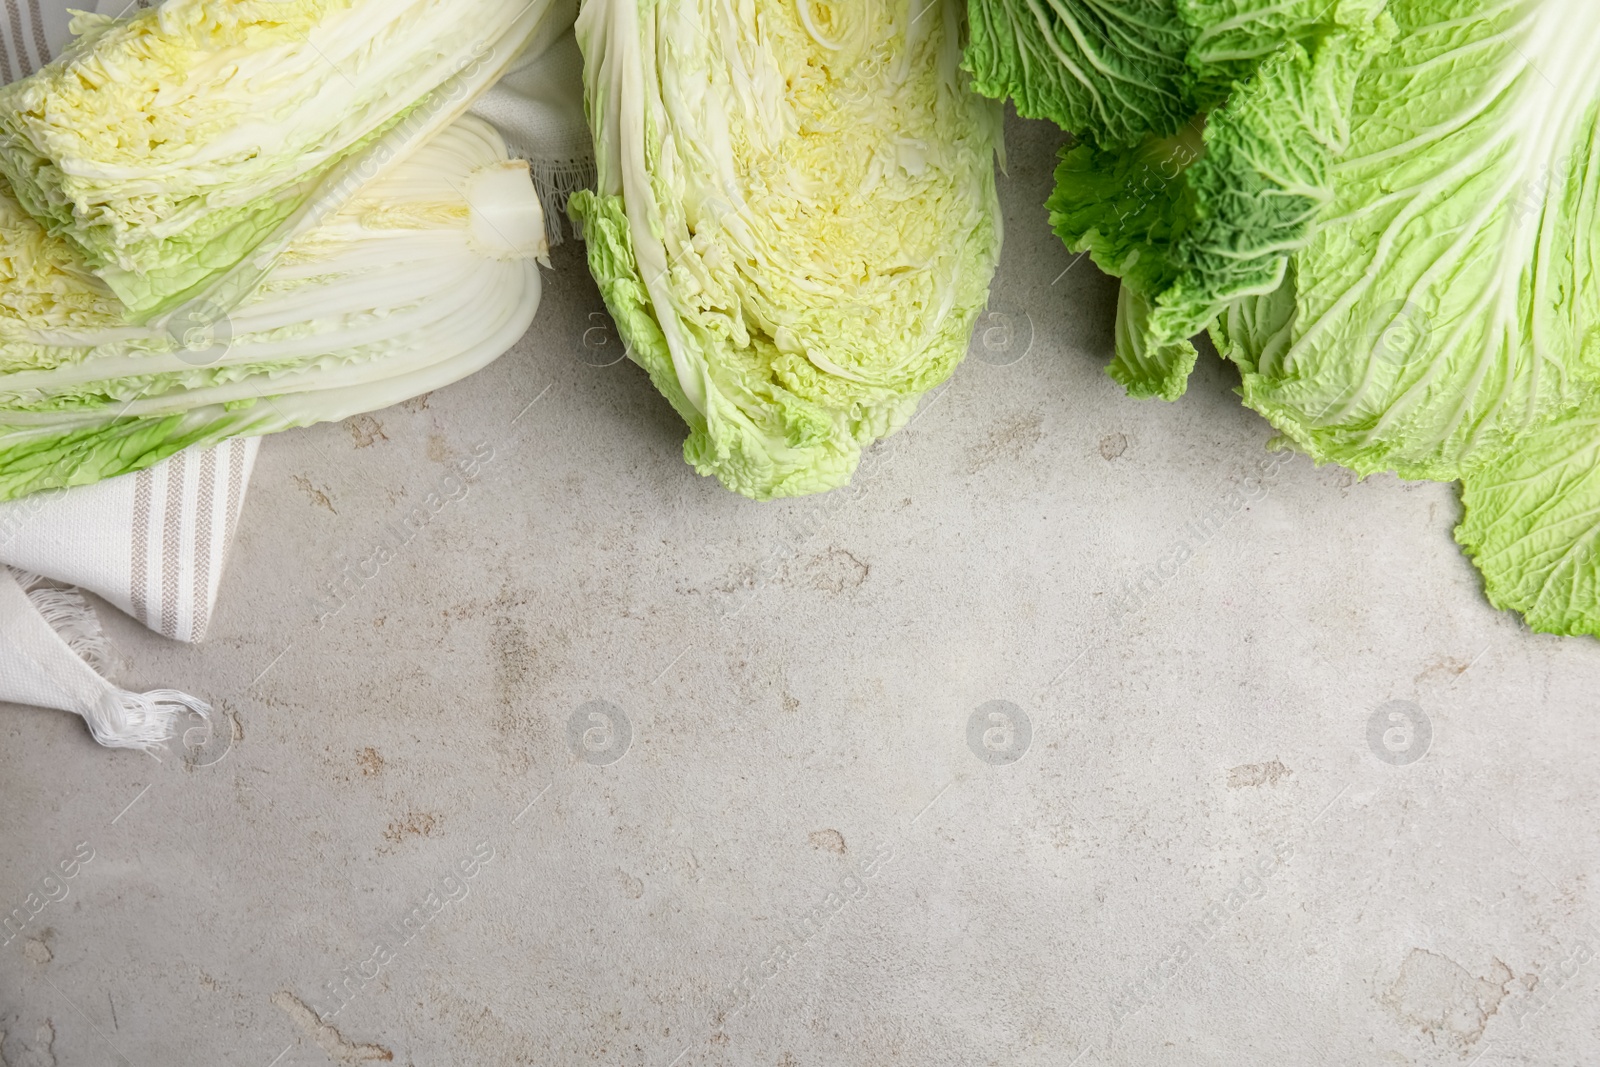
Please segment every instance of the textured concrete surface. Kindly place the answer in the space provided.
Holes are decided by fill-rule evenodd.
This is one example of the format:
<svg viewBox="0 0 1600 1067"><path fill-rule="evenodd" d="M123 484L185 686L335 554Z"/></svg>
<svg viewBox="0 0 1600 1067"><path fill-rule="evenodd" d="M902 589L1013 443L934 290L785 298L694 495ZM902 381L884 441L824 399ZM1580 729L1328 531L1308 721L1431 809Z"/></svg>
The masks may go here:
<svg viewBox="0 0 1600 1067"><path fill-rule="evenodd" d="M258 1067L335 1064L890 1065L1593 1064L1600 1056L1596 859L1600 854L1600 644L1535 636L1488 606L1449 533L1458 511L1451 490L1267 459L1267 427L1237 404L1229 371L1208 361L1178 405L1128 401L1104 374L1114 287L1054 241L1043 220L1054 135L1015 125L1006 191L1009 246L979 350L904 434L877 450L853 493L758 507L686 469L674 416L622 354L575 251L561 249L536 328L513 353L474 380L378 415L267 442L209 644L185 649L110 618L132 684L181 686L211 696L231 719L233 738L163 762L96 749L73 717L3 708L1 889L8 909L38 892L48 903L0 952L0 1051L6 1064ZM420 505L426 521L409 542L391 530ZM349 569L345 602L320 593Z"/></svg>

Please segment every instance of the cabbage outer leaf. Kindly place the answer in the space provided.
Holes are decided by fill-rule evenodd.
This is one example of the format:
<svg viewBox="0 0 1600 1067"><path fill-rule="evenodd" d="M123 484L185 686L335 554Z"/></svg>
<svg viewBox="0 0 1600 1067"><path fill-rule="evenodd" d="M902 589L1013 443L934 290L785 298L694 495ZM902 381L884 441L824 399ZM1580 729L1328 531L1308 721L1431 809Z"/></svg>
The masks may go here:
<svg viewBox="0 0 1600 1067"><path fill-rule="evenodd" d="M1521 447L1518 435L1582 402L1600 377L1600 269L1595 242L1600 202L1600 63L1600 8L1584 0L1394 0L1389 9L1401 31L1392 50L1376 59L1358 83L1350 146L1331 173L1335 199L1323 209L1314 238L1296 257L1281 292L1242 301L1217 331L1218 344L1244 369L1244 399L1318 461L1335 461L1363 474L1391 469L1408 478L1454 480L1483 458Z"/></svg>
<svg viewBox="0 0 1600 1067"><path fill-rule="evenodd" d="M1047 204L1055 230L1072 250L1089 253L1101 269L1124 279L1115 357L1109 372L1136 397L1178 398L1197 357L1190 337L1205 330L1219 314L1239 299L1273 291L1283 282L1288 256L1311 240L1320 210L1332 199L1329 168L1346 146L1352 98L1358 73L1385 43L1390 26L1382 20L1352 30L1328 33L1308 49L1293 41L1280 47L1217 109L1170 138L1149 137L1135 149L1104 149L1088 143L1067 149L1057 170L1057 188Z"/></svg>
<svg viewBox="0 0 1600 1067"><path fill-rule="evenodd" d="M1600 402L1591 402L1520 435L1514 444L1466 473L1460 485L1465 514L1455 536L1481 572L1489 599L1498 609L1519 611L1533 630L1555 634L1600 636Z"/></svg>
<svg viewBox="0 0 1600 1067"><path fill-rule="evenodd" d="M1310 41L1330 27L1370 24L1384 0L1062 0L968 0L969 39L964 61L978 91L995 99L1010 97L1023 117L1049 119L1084 140L1105 148L1135 148L1148 137L1170 137L1229 95L1234 82L1250 78L1257 66L1289 42Z"/></svg>
<svg viewBox="0 0 1600 1067"><path fill-rule="evenodd" d="M1050 118L1078 137L1063 153L1049 207L1052 226L1071 250L1089 254L1102 270L1124 279L1111 375L1135 397L1181 397L1198 354L1190 340L1235 300L1275 289L1283 280L1287 256L1310 240L1318 212L1330 198L1328 166L1344 150L1356 77L1393 32L1378 0L1154 0L1114 5L1078 0L1039 4L1026 0L968 0L972 32L965 59L981 92L1012 97L1022 115Z"/></svg>

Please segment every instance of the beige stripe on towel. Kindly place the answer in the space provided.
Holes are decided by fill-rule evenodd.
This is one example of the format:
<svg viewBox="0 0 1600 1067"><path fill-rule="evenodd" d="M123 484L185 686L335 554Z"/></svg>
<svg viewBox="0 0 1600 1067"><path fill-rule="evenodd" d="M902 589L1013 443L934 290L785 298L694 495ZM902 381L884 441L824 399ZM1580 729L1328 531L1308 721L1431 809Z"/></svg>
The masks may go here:
<svg viewBox="0 0 1600 1067"><path fill-rule="evenodd" d="M211 563L212 526L214 515L214 496L217 474L217 459L215 450L207 450L200 455L200 475L196 510L195 557L192 572L193 579L191 633L204 634L208 624ZM231 443L225 447L233 448Z"/></svg>
<svg viewBox="0 0 1600 1067"><path fill-rule="evenodd" d="M150 621L147 596L149 536L153 497L154 471L147 468L136 473L130 566L130 595L133 616L142 624L148 626Z"/></svg>
<svg viewBox="0 0 1600 1067"><path fill-rule="evenodd" d="M19 69L17 77L25 77L33 72L34 66L23 37L21 11L17 0L5 0L9 23L11 47Z"/></svg>
<svg viewBox="0 0 1600 1067"><path fill-rule="evenodd" d="M14 64L13 57L13 45L9 38L0 35L0 76L8 84L18 78L17 69L18 64Z"/></svg>
<svg viewBox="0 0 1600 1067"><path fill-rule="evenodd" d="M161 601L159 608L161 619L160 633L169 638L176 639L180 583L183 576L182 559L183 524L187 452L178 452L168 462L166 485L165 516L162 539Z"/></svg>
<svg viewBox="0 0 1600 1067"><path fill-rule="evenodd" d="M44 19L39 0L29 0L29 14L31 23L33 40L39 65L43 66L51 60L51 51L45 36Z"/></svg>
<svg viewBox="0 0 1600 1067"><path fill-rule="evenodd" d="M231 546L246 480L245 473L245 463L247 456L247 446L243 441L235 439L224 444L229 450L229 469L226 499L226 504L224 546Z"/></svg>

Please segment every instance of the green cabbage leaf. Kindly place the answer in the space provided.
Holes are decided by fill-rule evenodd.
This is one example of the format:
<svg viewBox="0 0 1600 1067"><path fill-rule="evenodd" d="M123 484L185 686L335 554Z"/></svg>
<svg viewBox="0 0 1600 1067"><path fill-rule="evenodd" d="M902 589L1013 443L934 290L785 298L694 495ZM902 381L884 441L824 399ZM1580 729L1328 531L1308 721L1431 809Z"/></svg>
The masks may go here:
<svg viewBox="0 0 1600 1067"><path fill-rule="evenodd" d="M1516 444L1519 434L1581 403L1600 378L1600 218L1600 149L1595 138L1600 109L1600 9L1568 0L1510 3L1475 0L1398 0L1389 7L1402 33L1360 78L1350 145L1332 171L1334 198L1323 208L1313 240L1297 253L1279 291L1243 301L1219 326L1217 344L1243 368L1245 400L1318 461L1335 461L1360 473L1392 470L1408 478L1455 480L1483 458Z"/></svg>
<svg viewBox="0 0 1600 1067"><path fill-rule="evenodd" d="M1171 137L1230 96L1236 82L1249 80L1259 65L1289 43L1313 41L1333 28L1370 24L1384 0L1057 0L967 0L970 30L963 64L973 73L975 90L998 99L1011 98L1022 117L1050 119L1063 129L1105 148L1136 148L1147 139Z"/></svg>
<svg viewBox="0 0 1600 1067"><path fill-rule="evenodd" d="M1489 600L1499 609L1519 611L1533 630L1555 634L1600 636L1600 402L1592 401L1521 434L1512 446L1499 451L1462 477L1461 489L1464 514L1455 537L1482 572Z"/></svg>
<svg viewBox="0 0 1600 1067"><path fill-rule="evenodd" d="M1330 199L1329 166L1345 149L1356 78L1394 32L1378 1L1153 0L1114 6L1079 0L1042 7L1021 0L969 0L973 29L965 60L983 91L1012 96L1020 113L1051 118L1077 138L1063 153L1048 207L1053 228L1072 251L1089 255L1103 271L1123 279L1111 375L1134 396L1173 400L1182 394L1198 354L1191 341L1234 301L1278 288L1290 254L1310 241L1319 212Z"/></svg>
<svg viewBox="0 0 1600 1067"><path fill-rule="evenodd" d="M966 56L984 90L1011 93L1022 111L1052 117L1078 135L1063 155L1050 208L1058 234L1122 281L1112 374L1135 395L1176 398L1197 356L1188 336L1207 324L1219 350L1240 367L1242 398L1283 433L1283 443L1358 472L1460 482L1464 513L1455 535L1483 574L1489 598L1543 632L1600 634L1600 111L1600 8L1586 0L1393 0L1383 5L1330 5L1315 26L1286 6L1236 2L1209 31L1199 5L1176 0L1107 6L1088 0L972 0L973 38ZM1252 11L1290 16L1266 33ZM1225 93L1217 70L1234 63Z"/></svg>
<svg viewBox="0 0 1600 1067"><path fill-rule="evenodd" d="M1240 301L1220 318L1214 333L1219 349L1240 365L1244 399L1318 462L1336 462L1363 474L1391 470L1407 478L1460 480L1464 514L1455 536L1481 571L1492 603L1520 612L1536 631L1600 635L1600 435L1600 149L1596 136L1600 115L1600 9L1572 0L1394 0L1388 9L1400 31L1391 49L1376 59L1358 80L1349 145L1330 172L1335 197L1322 209L1313 241L1295 253L1279 289Z"/></svg>

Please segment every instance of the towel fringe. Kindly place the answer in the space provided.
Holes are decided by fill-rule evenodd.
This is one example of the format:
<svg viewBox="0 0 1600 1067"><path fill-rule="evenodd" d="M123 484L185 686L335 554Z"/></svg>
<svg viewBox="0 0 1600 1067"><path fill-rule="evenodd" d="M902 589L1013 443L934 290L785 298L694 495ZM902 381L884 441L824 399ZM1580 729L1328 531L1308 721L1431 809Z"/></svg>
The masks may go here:
<svg viewBox="0 0 1600 1067"><path fill-rule="evenodd" d="M102 746L150 751L162 749L175 732L180 715L189 711L211 724L214 711L209 703L179 691L163 689L140 694L108 685L106 691L88 707L78 708L95 740ZM78 589L58 585L36 574L14 571L17 583L46 624L103 680L110 671L114 660L112 649L95 612Z"/></svg>
<svg viewBox="0 0 1600 1067"><path fill-rule="evenodd" d="M173 690L157 690L142 694L113 688L102 697L92 709L82 713L95 740L103 746L114 748L132 748L148 751L164 749L168 740L173 736L179 716L189 711L211 724L213 711L209 704L192 696Z"/></svg>
<svg viewBox="0 0 1600 1067"><path fill-rule="evenodd" d="M518 146L512 146L518 157L528 161L533 183L544 207L547 240L551 248L563 244L569 227L575 237L580 237L574 225L569 219L564 227L562 219L567 219L568 203L572 195L595 184L597 175L595 162L589 159L553 160L537 158L537 153L527 151Z"/></svg>
<svg viewBox="0 0 1600 1067"><path fill-rule="evenodd" d="M113 665L112 649L95 613L78 589L55 585L38 575L24 572L16 572L16 579L31 603L45 621L81 659L102 676L110 672Z"/></svg>

